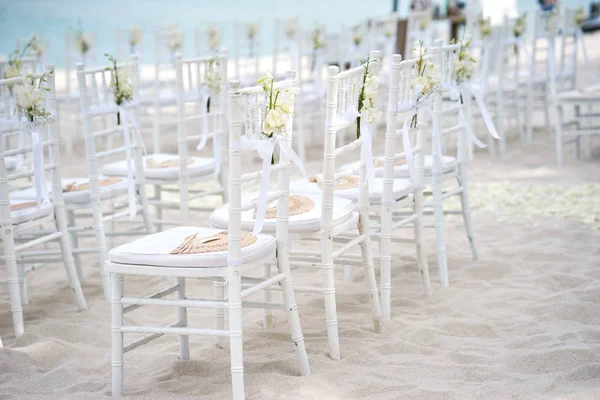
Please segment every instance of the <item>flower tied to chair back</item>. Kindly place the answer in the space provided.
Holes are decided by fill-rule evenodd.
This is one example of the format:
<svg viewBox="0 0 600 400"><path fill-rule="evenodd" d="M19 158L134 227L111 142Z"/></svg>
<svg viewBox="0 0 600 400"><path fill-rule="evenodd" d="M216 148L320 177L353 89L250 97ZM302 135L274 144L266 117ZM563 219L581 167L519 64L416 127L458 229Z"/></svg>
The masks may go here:
<svg viewBox="0 0 600 400"><path fill-rule="evenodd" d="M350 120L356 118L357 122L357 139L363 137L363 144L361 147L361 159L365 162L366 176L367 178L365 182L369 184L370 187L374 187L375 180L375 176L372 151L372 138L371 125L381 119L383 113L375 105L376 98L379 91L379 77L372 72L371 68L374 62L368 55L367 61L361 64L365 70L362 76L361 87L358 98L358 105L355 109L353 105L346 110L345 119Z"/></svg>
<svg viewBox="0 0 600 400"><path fill-rule="evenodd" d="M15 50L9 54L9 58L3 72L3 78L8 79L20 76L22 73L23 64L22 59L27 53L29 49L35 52L40 48L36 36L33 36L25 45L22 50ZM9 86L9 90L10 90L12 86Z"/></svg>
<svg viewBox="0 0 600 400"><path fill-rule="evenodd" d="M216 99L223 90L223 80L219 69L220 65L218 54L211 58L206 65L205 76L205 80L206 84L200 87L200 95L203 113L205 113L202 119L202 136L196 148L199 151L204 148L208 139L208 119L210 112L210 108L209 103L210 99ZM221 166L221 154L220 137L218 131L219 127L213 124L213 129L215 133L213 137L213 153L215 160L215 174L219 175Z"/></svg>
<svg viewBox="0 0 600 400"><path fill-rule="evenodd" d="M472 56L470 52L471 40L465 42L461 42L457 57L453 60L452 82L449 86L445 88L449 93L451 100L459 99L461 106L459 109L459 116L461 123L465 126L468 135L471 140L477 147L482 148L487 147L484 143L478 139L467 120L463 107L464 101L464 96L469 98L472 96L475 100L480 110L483 119L489 133L494 139L500 139L483 99L480 91L472 85L472 82L476 61ZM454 39L449 44L455 44Z"/></svg>
<svg viewBox="0 0 600 400"><path fill-rule="evenodd" d="M130 48L130 51L132 54L136 52L137 48L137 47L141 42L143 33L141 29L137 26L134 26L129 29L129 36L128 40Z"/></svg>
<svg viewBox="0 0 600 400"><path fill-rule="evenodd" d="M213 53L218 51L220 44L220 32L217 26L213 25L212 25L208 28L207 33L207 43L209 50L213 52Z"/></svg>
<svg viewBox="0 0 600 400"><path fill-rule="evenodd" d="M36 82L36 78L32 75L28 75L22 85L19 85L13 88L16 102L16 108L20 118L24 120L24 132L31 134L31 138L34 169L34 179L36 195L36 201L38 205L47 200L48 191L46 185L46 180L44 172L44 159L43 140L39 129L44 126L54 121L55 117L52 113L45 108L44 103L45 97L42 92L51 90L42 86L46 81L46 72Z"/></svg>
<svg viewBox="0 0 600 400"><path fill-rule="evenodd" d="M138 135L139 141L143 144L134 114L127 109L127 104L133 101L133 88L130 77L131 73L129 66L120 69L117 64L117 59L108 54L104 54L113 65L105 69L111 72L110 88L113 99L116 105L117 125L123 126L124 142L127 169L128 189L128 202L130 219L133 220L137 212L133 160L131 150L131 138L130 129L133 128L134 132Z"/></svg>
<svg viewBox="0 0 600 400"><path fill-rule="evenodd" d="M275 145L279 144L281 151L285 153L291 162L297 166L306 179L306 171L300 158L291 147L290 142L292 131L293 120L292 116L293 96L298 93L298 88L294 87L282 90L274 88L274 79L271 74L265 73L257 81L262 87L268 102L261 112L263 114L260 139L252 139L244 135L240 138L240 147L244 149L256 149L262 161L262 167L259 197L253 234L261 232L263 227L267 204L271 164L275 162L273 156Z"/></svg>
<svg viewBox="0 0 600 400"><path fill-rule="evenodd" d="M491 34L492 32L492 28L490 18L484 18L483 15L480 15L478 23L479 27L479 35L480 39L484 40L488 38Z"/></svg>
<svg viewBox="0 0 600 400"><path fill-rule="evenodd" d="M323 30L319 27L314 29L312 36L312 53L311 70L314 75L314 81L315 91L319 96L324 93L324 89L321 75L322 71L321 69L323 62L323 51L326 47L326 43Z"/></svg>

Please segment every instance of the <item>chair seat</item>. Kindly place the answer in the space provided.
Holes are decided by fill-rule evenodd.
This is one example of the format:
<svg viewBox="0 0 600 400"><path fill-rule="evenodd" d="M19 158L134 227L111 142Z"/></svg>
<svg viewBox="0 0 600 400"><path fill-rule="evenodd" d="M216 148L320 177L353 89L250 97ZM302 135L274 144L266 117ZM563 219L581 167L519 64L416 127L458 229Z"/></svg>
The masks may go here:
<svg viewBox="0 0 600 400"><path fill-rule="evenodd" d="M583 90L571 90L560 93L557 96L559 100L587 100L585 101L594 100L600 100L600 84L596 84L587 88Z"/></svg>
<svg viewBox="0 0 600 400"><path fill-rule="evenodd" d="M451 172L457 168L457 161L455 157L449 156L442 156L442 169L444 174ZM402 165L396 165L394 168L394 178L409 178L410 174L407 163ZM424 155L424 176L428 177L432 177L432 171L433 159L431 155ZM357 169L359 165L359 162L354 162L341 166L340 170ZM384 167L375 167L375 175L378 177L383 177Z"/></svg>
<svg viewBox="0 0 600 400"><path fill-rule="evenodd" d="M146 160L151 159L157 162L163 162L171 160L179 160L178 154L170 154L158 153L156 154L150 154L143 157L144 173L145 177L150 179L171 180L175 180L179 179L180 173L179 165L162 168L148 168ZM208 175L214 172L216 164L214 158L196 157L188 157L188 162L193 162L188 165L189 176L194 177ZM123 160L104 165L103 174L110 176L127 176L127 164L126 160Z"/></svg>
<svg viewBox="0 0 600 400"><path fill-rule="evenodd" d="M304 180L299 180L291 183L290 186L290 191L297 193L304 193L321 195L322 189L320 185L316 182L308 182ZM393 184L392 195L395 200L402 198L413 192L413 187L410 181L406 179L394 179ZM369 186L369 200L370 204L375 205L381 204L383 188L383 178L376 178L374 186ZM337 189L334 192L336 197L341 197L350 200L355 203L358 201L359 187L353 187L355 188Z"/></svg>
<svg viewBox="0 0 600 400"><path fill-rule="evenodd" d="M321 228L321 221L322 205L321 196L316 194L298 193L302 196L311 199L314 203L314 208L304 213L289 216L289 232L318 232ZM334 197L333 212L333 226L338 225L344 222L350 218L354 210L354 206L352 201L341 197ZM219 207L212 212L209 218L209 222L211 226L224 229L228 227L228 204ZM254 215L255 209L242 212L241 217L242 230L252 231L254 227L255 221ZM275 232L276 226L276 218L264 218L263 232ZM244 196L242 203L246 203L258 198L258 192Z"/></svg>
<svg viewBox="0 0 600 400"><path fill-rule="evenodd" d="M223 251L192 254L169 254L176 248L190 235L197 233L199 238L207 237L222 231L222 229L216 229L189 226L174 228L146 236L131 242L112 249L108 254L108 261L115 263L163 267L184 268L203 268L226 267L227 263L228 251ZM273 236L265 234L258 234L256 242L241 248L241 257L244 264L259 260L271 256L275 257L276 241Z"/></svg>
<svg viewBox="0 0 600 400"><path fill-rule="evenodd" d="M112 183L104 186L100 185L100 193L101 199L106 199L121 195L127 192L128 187L127 178L121 178L118 182ZM67 192L63 192L63 197L66 204L83 204L90 203L91 199L91 191L88 187L87 189ZM36 197L36 192L34 186L20 191L11 192L11 197L15 199L24 200L34 200ZM89 183L89 178L85 177L86 178L65 178L61 180L61 182L63 189L67 186L72 184L81 185ZM51 182L47 182L48 193L50 197L52 197ZM99 182L108 177L103 176L99 176Z"/></svg>
<svg viewBox="0 0 600 400"><path fill-rule="evenodd" d="M40 204L33 205L20 209L15 210L11 210L11 215L12 223L16 225L31 221L32 220L50 215L54 213L54 208L52 203L47 201ZM32 200L12 199L11 198L10 203L11 206L27 203Z"/></svg>

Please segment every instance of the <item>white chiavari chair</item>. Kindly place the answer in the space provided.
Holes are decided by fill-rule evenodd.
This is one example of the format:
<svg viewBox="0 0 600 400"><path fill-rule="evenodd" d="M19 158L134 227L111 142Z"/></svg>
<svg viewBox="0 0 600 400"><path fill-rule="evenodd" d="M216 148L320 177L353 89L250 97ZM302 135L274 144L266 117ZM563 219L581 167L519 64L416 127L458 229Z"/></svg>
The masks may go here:
<svg viewBox="0 0 600 400"><path fill-rule="evenodd" d="M24 332L22 305L28 303L24 276L31 268L25 269L25 265L38 266L58 261L64 263L68 281L79 310L88 308L77 275L68 234L61 183L59 149L55 120L43 127L30 127L17 115L13 118L9 118L0 125L0 132L3 137L10 132L20 131L20 134L31 136L30 144L20 147L6 148L4 140L0 140L0 204L3 253L0 257L6 269L14 332L18 339ZM55 93L54 66L48 65L45 72L46 83L40 82L42 75L34 75L34 83L50 90L45 92L46 110L56 115L56 98ZM17 172L8 173L5 167L6 157L26 154L31 153L34 161ZM8 88L24 84L28 78L18 77L0 81L0 89L4 97L8 97ZM35 195L32 200L26 200L24 194L28 189L12 190L20 187L23 179L32 178L35 185L32 189ZM60 243L60 250L55 250L44 246L55 239ZM46 174L50 176L50 197L45 186ZM44 245L43 249L35 248L40 245Z"/></svg>
<svg viewBox="0 0 600 400"><path fill-rule="evenodd" d="M212 211L213 207L191 204L207 196L219 196L226 202L226 182L221 170L222 137L225 133L225 101L224 85L227 68L227 50L222 50L217 56L183 59L180 54L175 54L177 126L177 153L152 153L143 156L143 167L146 184L154 186L154 197L148 203L156 207L156 223L160 231L164 225L176 225L191 223L190 211ZM126 160L121 160L104 166L103 173L109 176L126 177L128 172ZM212 141L212 157L189 156L189 144L193 144L197 150L201 150ZM178 209L181 214L174 221L163 217L163 210ZM214 188L198 187L199 182L216 180ZM178 193L176 201L172 195L166 198L162 194Z"/></svg>
<svg viewBox="0 0 600 400"><path fill-rule="evenodd" d="M337 66L328 67L326 114L323 174L318 178L322 186L321 191L310 189L311 183L295 182L291 184L292 192L307 198L314 204L314 208L309 211L290 217L290 230L293 234L294 248L290 253L293 264L303 266L310 262L319 265L323 273L322 287L299 287L295 290L313 293L322 293L324 297L329 348L329 356L335 360L340 359L340 353L334 267L336 261L363 267L375 331L381 332L381 311L377 286L373 265L369 224L369 192L364 164L357 169L359 176L353 171L335 172L335 159L345 153L360 150L362 159L367 133L343 147L336 148L336 134L340 130L357 126L358 117L346 113L353 104L357 104L365 67L361 65L355 68L341 72ZM354 189L355 201L334 195L334 188L339 180L352 180L360 190ZM218 209L211 215L210 221L213 226L223 226L224 220L223 211ZM321 247L320 251L306 249L306 244L320 240ZM360 260L354 255L347 257L348 250L360 245ZM372 65L376 74L379 55L375 52L371 54L373 61ZM357 229L358 233L349 241L342 238L348 232ZM264 230L272 230L274 221L265 220ZM243 222L253 227L254 221L251 215ZM342 245L334 247L334 242Z"/></svg>
<svg viewBox="0 0 600 400"><path fill-rule="evenodd" d="M286 310L296 357L303 375L310 375L310 369L299 319L290 271L288 227L289 173L290 161L284 151L279 152L279 162L270 169L278 175L277 191L268 192L269 201L278 200L275 236L245 232L244 216L252 214L257 202L242 195L242 183L270 178L258 172L242 172L248 169L242 167L242 143L247 136L241 137L243 123L242 116L248 112L257 117L255 122L262 127L262 109L264 93L261 86L240 89L239 81L231 81L229 85L229 191L231 199L227 213L227 230L188 226L170 229L113 249L109 254L107 269L111 272L112 290L112 393L116 396L123 395L123 354L164 334L179 335L179 359L189 360L189 335L201 335L229 337L231 358L232 393L234 399L244 399L244 379L242 329L242 308L265 308ZM177 307L176 322L166 326L139 326L125 325L123 315L144 305L163 305ZM123 292L124 275L152 275L175 277L175 285L150 296L142 297L125 296ZM188 297L185 288L187 278L227 281L228 294L226 299L193 299ZM214 330L188 327L187 308L205 308L229 311L229 327L225 329L224 320L218 320ZM283 304L250 302L248 296L276 284L281 286ZM279 273L261 279L248 277L250 271L274 262ZM275 84L275 88L280 90L293 89L295 85L295 73L288 73L286 80ZM123 334L136 332L149 334L124 346ZM164 297L175 292L175 299ZM293 111L293 94L290 100Z"/></svg>
<svg viewBox="0 0 600 400"><path fill-rule="evenodd" d="M406 42L404 52L407 57L413 55L413 49L419 48L419 41L423 41L423 46L428 47L433 44L433 34L434 32L432 28L433 8L431 7L424 10L418 11L410 11L407 20Z"/></svg>
<svg viewBox="0 0 600 400"><path fill-rule="evenodd" d="M254 22L244 23L235 22L233 25L233 48L234 76L245 85L252 85L258 79L260 72L260 37L261 33L259 20Z"/></svg>
<svg viewBox="0 0 600 400"><path fill-rule="evenodd" d="M291 18L285 19L277 18L274 25L273 46L273 50L271 71L274 77L278 77L288 70L299 70L301 53L300 52L302 47L300 41L302 35L302 31L296 18Z"/></svg>
<svg viewBox="0 0 600 400"><path fill-rule="evenodd" d="M63 187L70 232L76 255L87 253L97 254L99 262L105 297L109 299L109 277L104 267L108 249L107 237L139 235L154 231L145 190L145 180L142 159L143 145L136 122L139 118L139 81L137 56L133 56L130 62L118 64L118 68L129 68L135 98L131 103L118 108L115 104L110 90L111 72L104 67L86 69L82 63L77 65L77 71L88 173L86 177L81 177L63 180ZM127 160L129 173L124 177L112 177L101 174L102 166L124 156ZM79 238L94 237L95 245L91 247L78 247ZM89 226L77 225L77 220L91 215L92 219L91 234ZM141 214L143 225L132 224L133 216ZM80 280L82 276L80 260L77 256L75 260ZM105 229L107 224L112 227L116 224L123 226L124 230Z"/></svg>

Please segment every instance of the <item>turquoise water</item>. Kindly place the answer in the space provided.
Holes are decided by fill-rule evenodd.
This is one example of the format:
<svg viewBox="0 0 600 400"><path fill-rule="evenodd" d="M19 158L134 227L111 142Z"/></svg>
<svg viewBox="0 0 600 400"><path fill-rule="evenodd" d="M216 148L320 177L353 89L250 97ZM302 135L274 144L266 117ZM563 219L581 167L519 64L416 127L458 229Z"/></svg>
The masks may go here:
<svg viewBox="0 0 600 400"><path fill-rule="evenodd" d="M35 33L47 38L49 43L48 60L60 68L64 63L64 33L70 30L76 30L79 22L85 32L96 32L98 39L98 57L107 52L115 52L115 35L117 27L126 28L136 24L144 29L144 60L151 60L152 28L159 25L178 24L186 34L184 55L193 55L193 34L194 28L207 21L223 24L236 20L240 22L258 20L261 24L262 53L269 53L271 44L270 35L275 17L296 16L302 25L311 26L317 23L327 23L327 31L337 31L342 24L350 25L370 16L383 15L391 11L392 0L219 0L67 0L0 0L0 53L7 53L14 49L17 37L26 38ZM483 0L493 3L497 2L516 4L519 10L534 10L537 6L537 0ZM589 0L563 0L562 4L575 5L589 5ZM400 0L400 9L407 10L409 0ZM227 47L231 39L225 36L222 44Z"/></svg>

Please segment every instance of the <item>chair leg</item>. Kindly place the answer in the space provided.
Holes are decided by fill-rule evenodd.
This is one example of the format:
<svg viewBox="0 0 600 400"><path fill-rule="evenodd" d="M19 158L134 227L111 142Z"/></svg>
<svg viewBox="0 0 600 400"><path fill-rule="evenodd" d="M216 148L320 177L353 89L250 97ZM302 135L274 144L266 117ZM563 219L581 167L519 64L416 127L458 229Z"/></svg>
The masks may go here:
<svg viewBox="0 0 600 400"><path fill-rule="evenodd" d="M354 274L354 269L352 265L345 265L343 266L344 276L344 281L347 283L351 283L353 282Z"/></svg>
<svg viewBox="0 0 600 400"><path fill-rule="evenodd" d="M234 400L241 400L245 399L244 388L243 347L242 332L242 309L241 286L240 270L236 269L229 274L228 297L229 319L229 328L230 350L231 364L232 392Z"/></svg>
<svg viewBox="0 0 600 400"><path fill-rule="evenodd" d="M533 89L531 85L528 85L527 92L527 110L525 118L526 122L526 131L527 129L526 137L527 143L532 143L533 129Z"/></svg>
<svg viewBox="0 0 600 400"><path fill-rule="evenodd" d="M215 316L214 325L215 330L225 330L224 315L224 308L215 308ZM221 280L213 281L213 288L214 296L215 300L222 301L224 298L224 282ZM219 335L216 340L217 347L221 348L225 348L225 339Z"/></svg>
<svg viewBox="0 0 600 400"><path fill-rule="evenodd" d="M28 305L29 303L28 293L27 288L25 272L25 267L24 263L17 263L17 270L18 274L19 286L21 302L22 305Z"/></svg>
<svg viewBox="0 0 600 400"><path fill-rule="evenodd" d="M382 205L382 211L380 225L381 225L379 250L380 256L380 278L381 300L382 319L387 322L391 317L391 264L392 260L391 239L391 229L392 219L391 206L387 205Z"/></svg>
<svg viewBox="0 0 600 400"><path fill-rule="evenodd" d="M417 265L420 272L422 284L425 295L432 296L432 291L428 264L423 243L423 207L424 197L422 188L417 188L414 193L415 199L414 213L420 216L415 222L413 226L415 238L415 246L417 258Z"/></svg>
<svg viewBox="0 0 600 400"><path fill-rule="evenodd" d="M123 334L120 329L123 325L123 306L121 302L123 295L123 276L119 274L114 273L110 274L111 286L111 306L112 322L111 326L112 346L112 358L111 362L112 370L112 396L123 396L123 371L124 365Z"/></svg>
<svg viewBox="0 0 600 400"><path fill-rule="evenodd" d="M146 191L146 184L137 184L136 187L138 198L139 203L142 207L142 215L146 232L149 234L156 233L156 228L153 222L153 219L150 212L148 202Z"/></svg>
<svg viewBox="0 0 600 400"><path fill-rule="evenodd" d="M444 233L445 235L442 193L441 170L441 165L438 172L434 172L433 185L432 184L433 195L434 215L435 223L434 223L436 235L436 246L438 261L439 274L440 281L443 286L448 286L449 282L447 266L447 260ZM439 162L434 159L434 163Z"/></svg>
<svg viewBox="0 0 600 400"><path fill-rule="evenodd" d="M263 325L264 329L273 329L273 319L272 310L265 308L264 313ZM267 288L263 292L263 299L265 303L272 303L272 291ZM271 276L271 265L266 263L263 267L263 276L266 280Z"/></svg>
<svg viewBox="0 0 600 400"><path fill-rule="evenodd" d="M548 135L551 135L552 133L550 118L550 104L548 98L548 96L544 96L544 121L546 130Z"/></svg>
<svg viewBox="0 0 600 400"><path fill-rule="evenodd" d="M383 329L381 307L374 269L370 235L368 209L367 207L363 207L360 212L358 227L360 235L365 235L366 237L360 244L361 250L362 262L364 269L365 279L368 289L371 306L371 310L375 331L381 333Z"/></svg>
<svg viewBox="0 0 600 400"><path fill-rule="evenodd" d="M56 226L58 231L62 232L62 236L60 238L60 246L68 281L74 296L78 310L83 310L87 308L86 301L81 286L73 256L72 247L68 233L65 213L64 204L55 204L55 210ZM103 271L103 265L101 267Z"/></svg>
<svg viewBox="0 0 600 400"><path fill-rule="evenodd" d="M479 256L472 224L468 192L467 181L467 177L465 165L461 163L458 167L459 172L458 175L458 185L464 187L460 195L461 207L462 214L465 228L472 252L472 256L474 260L478 260Z"/></svg>
<svg viewBox="0 0 600 400"><path fill-rule="evenodd" d="M3 233L4 257L7 276L7 282L9 293L14 334L16 338L20 338L24 333L24 329L23 312L19 287L19 282L16 259L14 251L14 242L12 234L13 230L13 227L3 227L4 232Z"/></svg>
<svg viewBox="0 0 600 400"><path fill-rule="evenodd" d="M282 296L288 318L288 323L290 328L292 343L293 341L296 358L298 362L302 376L307 376L311 374L309 363L302 331L292 282L288 256L288 251L278 251L277 266L279 272L285 274L285 278L281 281L280 285L282 290Z"/></svg>
<svg viewBox="0 0 600 400"><path fill-rule="evenodd" d="M322 241L322 259L321 268L324 274L323 281L324 298L325 306L327 331L330 356L333 360L340 360L339 334L338 329L337 309L335 289L335 280L333 256L333 241L330 235Z"/></svg>
<svg viewBox="0 0 600 400"><path fill-rule="evenodd" d="M558 167L563 167L563 129L562 125L563 119L563 110L562 106L558 105L556 106L555 127L556 132L555 137L556 155Z"/></svg>
<svg viewBox="0 0 600 400"><path fill-rule="evenodd" d="M82 285L84 282L84 280L80 255L78 253L74 253L73 256L75 267L79 281ZM67 223L67 227L76 227L76 222L74 212L73 210L67 210L66 213ZM79 248L78 240L77 231L73 231L69 233L70 242L73 250Z"/></svg>
<svg viewBox="0 0 600 400"><path fill-rule="evenodd" d="M108 274L105 269L105 261L107 258L107 249L106 238L104 230L103 216L101 208L101 204L100 200L92 202L93 228L95 232L96 244L98 249L99 265L101 274L104 296L108 301L110 298L110 279Z"/></svg>
<svg viewBox="0 0 600 400"><path fill-rule="evenodd" d="M179 335L179 347L180 353L179 358L182 360L189 360L189 336L185 335ZM182 327L188 327L187 313L187 309L184 307L176 307L176 320L178 324ZM186 299L186 286L185 278L180 277L175 279L178 286L176 293L176 299Z"/></svg>

